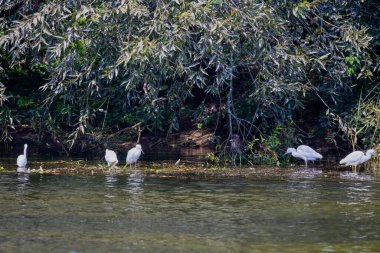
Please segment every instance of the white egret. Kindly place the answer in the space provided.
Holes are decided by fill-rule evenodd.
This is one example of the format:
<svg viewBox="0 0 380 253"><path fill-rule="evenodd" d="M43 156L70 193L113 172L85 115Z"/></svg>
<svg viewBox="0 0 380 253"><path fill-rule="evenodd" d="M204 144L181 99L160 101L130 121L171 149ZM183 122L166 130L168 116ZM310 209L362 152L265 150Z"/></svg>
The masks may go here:
<svg viewBox="0 0 380 253"><path fill-rule="evenodd" d="M372 155L376 154L374 153L376 152L372 149L368 149L365 154L361 151L355 151L351 153L344 158L338 163L346 165L354 166L355 172L356 174L356 166L365 162L371 159Z"/></svg>
<svg viewBox="0 0 380 253"><path fill-rule="evenodd" d="M309 161L313 161L317 159L321 159L322 157L323 156L310 147L306 145L300 145L297 149L293 148L288 148L285 154L289 154L290 153L293 157L303 159L305 163L306 169L307 167L307 162Z"/></svg>
<svg viewBox="0 0 380 253"><path fill-rule="evenodd" d="M17 159L17 163L18 167L17 171L20 172L24 172L26 171L27 159L27 149L28 145L26 144L24 144L24 152L23 154L18 156Z"/></svg>
<svg viewBox="0 0 380 253"><path fill-rule="evenodd" d="M133 148L129 150L127 154L126 163L130 165L134 163L136 169L136 165L137 161L142 153L144 153L140 144L137 144L136 147Z"/></svg>
<svg viewBox="0 0 380 253"><path fill-rule="evenodd" d="M118 161L116 153L112 150L106 149L105 158L106 161L108 166L113 166L118 164Z"/></svg>

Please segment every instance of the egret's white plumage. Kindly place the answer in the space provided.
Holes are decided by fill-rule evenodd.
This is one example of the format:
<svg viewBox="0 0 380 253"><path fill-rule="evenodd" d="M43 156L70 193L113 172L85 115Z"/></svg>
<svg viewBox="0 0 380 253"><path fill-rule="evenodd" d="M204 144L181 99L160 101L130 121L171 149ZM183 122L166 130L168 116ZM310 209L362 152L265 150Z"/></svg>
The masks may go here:
<svg viewBox="0 0 380 253"><path fill-rule="evenodd" d="M290 153L293 157L301 159L303 159L305 163L306 168L307 166L307 162L309 161L313 161L317 159L321 159L322 157L323 156L310 147L306 145L300 145L297 149L293 148L288 148L286 152L286 154L289 154Z"/></svg>
<svg viewBox="0 0 380 253"><path fill-rule="evenodd" d="M365 162L371 159L372 155L376 154L374 153L376 152L372 149L368 149L365 154L361 151L355 151L351 153L344 158L339 162L341 164L353 166L355 166L355 172L356 170L356 166Z"/></svg>
<svg viewBox="0 0 380 253"><path fill-rule="evenodd" d="M142 152L143 154L142 148L140 144L137 144L136 147L133 148L129 150L127 154L126 163L131 165L132 164L134 163L136 168L136 163L139 158L141 154Z"/></svg>
<svg viewBox="0 0 380 253"><path fill-rule="evenodd" d="M105 158L106 161L108 166L115 165L119 162L118 161L116 153L112 150L106 149Z"/></svg>
<svg viewBox="0 0 380 253"><path fill-rule="evenodd" d="M24 144L24 152L23 154L18 156L17 159L18 170L21 169L25 169L27 164L27 149L28 145L26 144Z"/></svg>

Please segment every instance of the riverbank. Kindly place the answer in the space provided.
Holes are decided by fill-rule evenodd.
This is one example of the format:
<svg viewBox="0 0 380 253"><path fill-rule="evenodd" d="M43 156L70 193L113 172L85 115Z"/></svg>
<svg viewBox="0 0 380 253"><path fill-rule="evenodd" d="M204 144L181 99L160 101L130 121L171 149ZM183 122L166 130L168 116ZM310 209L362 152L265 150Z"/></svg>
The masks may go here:
<svg viewBox="0 0 380 253"><path fill-rule="evenodd" d="M232 178L253 178L258 179L263 178L274 178L283 179L291 177L313 177L318 176L323 177L336 176L342 173L350 174L352 170L348 167L330 167L317 166L306 168L301 165L291 165L284 167L254 166L232 167L222 167L212 166L206 163L197 163L189 164L180 161L139 162L136 168L125 165L111 168L103 164L96 164L81 160L75 161L68 161L61 160L57 161L36 161L29 164L30 174L43 174L88 175L129 175L156 178L160 178L207 179ZM16 173L16 166L9 164L0 165L0 173ZM365 172L374 173L373 167L367 167L367 171L362 168L361 172Z"/></svg>

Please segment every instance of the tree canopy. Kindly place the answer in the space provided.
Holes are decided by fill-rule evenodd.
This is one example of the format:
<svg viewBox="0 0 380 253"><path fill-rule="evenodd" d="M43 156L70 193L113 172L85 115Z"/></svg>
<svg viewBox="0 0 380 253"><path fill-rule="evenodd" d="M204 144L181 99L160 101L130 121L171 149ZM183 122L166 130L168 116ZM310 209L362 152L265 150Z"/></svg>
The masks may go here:
<svg viewBox="0 0 380 253"><path fill-rule="evenodd" d="M141 123L146 132L167 133L179 130L190 122L200 127L213 127L217 137L228 140L235 134L239 135L245 144L257 149L275 149L279 145L267 142L275 135L282 143L299 143L299 136L319 135L335 143L340 135L354 145L370 145L377 142L379 137L377 133L379 113L378 109L379 5L376 1L340 0L335 1L313 0L292 1L266 0L239 1L235 0L115 0L111 1L91 0L23 0L16 1L2 0L0 36L1 59L0 78L0 122L3 140L10 138L9 130L28 126L60 142L67 151L81 138L88 138L97 133L110 133ZM372 140L357 139L360 133L370 134Z"/></svg>

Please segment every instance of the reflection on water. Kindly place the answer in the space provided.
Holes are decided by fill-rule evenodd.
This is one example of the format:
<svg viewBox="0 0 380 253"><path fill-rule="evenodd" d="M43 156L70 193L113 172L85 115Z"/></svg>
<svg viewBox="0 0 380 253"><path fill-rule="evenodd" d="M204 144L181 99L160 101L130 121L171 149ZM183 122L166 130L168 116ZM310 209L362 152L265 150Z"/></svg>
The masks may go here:
<svg viewBox="0 0 380 253"><path fill-rule="evenodd" d="M117 181L118 181L117 174L113 173L115 174L109 174L105 175L105 187L108 188L115 188Z"/></svg>
<svg viewBox="0 0 380 253"><path fill-rule="evenodd" d="M17 176L18 183L17 186L17 191L19 194L23 194L29 182L29 174L22 173L18 173Z"/></svg>
<svg viewBox="0 0 380 253"><path fill-rule="evenodd" d="M322 252L380 252L380 182L378 178L363 180L347 179L339 177L301 177L291 176L285 180L265 178L258 180L230 180L209 181L144 178L137 170L126 176L111 174L104 176L79 176L20 174L9 175L0 174L0 246L1 252Z"/></svg>
<svg viewBox="0 0 380 253"><path fill-rule="evenodd" d="M346 171L344 172L342 172L339 174L340 178L347 180L361 181L365 180L363 181L373 180L374 178L373 176L365 173L357 173Z"/></svg>
<svg viewBox="0 0 380 253"><path fill-rule="evenodd" d="M134 171L128 176L127 181L127 191L132 194L136 194L142 192L143 190L144 177L142 173L138 171Z"/></svg>
<svg viewBox="0 0 380 253"><path fill-rule="evenodd" d="M297 179L306 178L313 178L321 176L323 173L321 169L311 168L306 169L304 168L299 168L290 173L289 178Z"/></svg>
<svg viewBox="0 0 380 253"><path fill-rule="evenodd" d="M27 183L29 182L29 176L31 175L23 173L18 173L17 176L17 178L20 184L18 184L24 187L26 184Z"/></svg>

